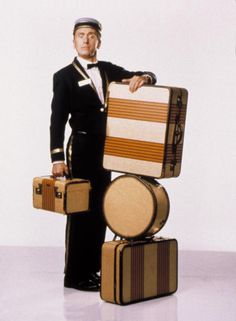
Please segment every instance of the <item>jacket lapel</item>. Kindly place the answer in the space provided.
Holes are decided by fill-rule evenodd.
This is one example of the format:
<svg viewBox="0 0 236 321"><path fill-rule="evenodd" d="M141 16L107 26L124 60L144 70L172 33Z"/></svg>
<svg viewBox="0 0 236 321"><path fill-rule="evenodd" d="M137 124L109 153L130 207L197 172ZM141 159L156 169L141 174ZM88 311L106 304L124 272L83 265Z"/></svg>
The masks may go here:
<svg viewBox="0 0 236 321"><path fill-rule="evenodd" d="M89 79L90 79L90 78L82 66L76 58L74 58L74 62L73 60L72 64L74 67L78 72L79 73L81 74L84 79L84 80ZM95 87L92 81L91 81L90 85L94 90L96 93L97 94L96 88Z"/></svg>
<svg viewBox="0 0 236 321"><path fill-rule="evenodd" d="M106 102L106 98L108 86L109 85L108 78L106 74L106 73L103 68L102 69L100 63L99 66L99 70L101 75L103 88L104 101Z"/></svg>
<svg viewBox="0 0 236 321"><path fill-rule="evenodd" d="M102 80L103 92L104 96L104 100L106 103L106 98L108 86L109 85L108 78L106 74L106 73L102 67L101 69L101 64L98 65L98 66L101 76ZM76 58L75 56L73 63L72 61L72 64L74 67L80 74L85 80L90 78L83 67L82 66ZM92 81L91 80L90 86L93 88L97 95L98 96L97 90L96 89Z"/></svg>

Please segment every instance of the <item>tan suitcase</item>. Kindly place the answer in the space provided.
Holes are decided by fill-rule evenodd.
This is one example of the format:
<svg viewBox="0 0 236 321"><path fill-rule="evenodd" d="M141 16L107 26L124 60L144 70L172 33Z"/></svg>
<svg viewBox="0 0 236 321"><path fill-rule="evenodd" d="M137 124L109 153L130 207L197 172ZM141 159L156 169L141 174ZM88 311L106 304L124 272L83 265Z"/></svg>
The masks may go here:
<svg viewBox="0 0 236 321"><path fill-rule="evenodd" d="M42 209L58 213L65 214L71 214L79 212L83 212L89 210L89 195L91 187L89 181L84 179L55 179L51 177L35 177L33 180L33 205L35 208Z"/></svg>
<svg viewBox="0 0 236 321"><path fill-rule="evenodd" d="M108 96L107 101L108 113L103 165L107 169L115 171L159 178L175 177L180 174L183 147L185 123L188 92L183 88L179 88L160 86L143 86L134 93L130 93L128 85L117 83L111 83L108 90Z"/></svg>
<svg viewBox="0 0 236 321"><path fill-rule="evenodd" d="M177 265L178 247L176 239L158 238L153 238L152 240L148 240L132 242L126 240L106 242L103 244L102 251L101 286L101 298L105 301L122 305L150 299L174 293L177 289Z"/></svg>

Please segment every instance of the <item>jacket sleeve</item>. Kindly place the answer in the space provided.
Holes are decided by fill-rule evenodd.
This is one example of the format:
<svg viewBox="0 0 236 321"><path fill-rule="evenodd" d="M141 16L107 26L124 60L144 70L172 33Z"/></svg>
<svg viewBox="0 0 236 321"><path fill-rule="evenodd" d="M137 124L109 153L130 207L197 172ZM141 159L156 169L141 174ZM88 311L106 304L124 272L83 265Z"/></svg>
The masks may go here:
<svg viewBox="0 0 236 321"><path fill-rule="evenodd" d="M147 75L148 77L149 80L150 78L149 84L153 84L152 85L156 83L156 77L154 73L147 71L129 71L119 66L115 65L111 63L108 63L107 70L109 81L116 81L120 82L121 80L126 78L130 78L136 75L139 76Z"/></svg>
<svg viewBox="0 0 236 321"><path fill-rule="evenodd" d="M69 90L65 79L57 73L53 77L53 97L51 105L50 133L50 146L51 158L52 162L60 160L61 161L65 161L64 145L65 127L68 119L69 113Z"/></svg>

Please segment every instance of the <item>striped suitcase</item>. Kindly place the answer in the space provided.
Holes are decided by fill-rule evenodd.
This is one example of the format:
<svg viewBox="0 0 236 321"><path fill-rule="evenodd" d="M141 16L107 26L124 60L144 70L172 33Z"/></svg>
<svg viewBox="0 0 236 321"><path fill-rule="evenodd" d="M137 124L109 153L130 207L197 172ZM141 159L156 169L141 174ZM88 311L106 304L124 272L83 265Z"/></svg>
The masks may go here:
<svg viewBox="0 0 236 321"><path fill-rule="evenodd" d="M89 194L91 189L90 182L84 179L66 179L62 178L55 179L49 176L43 177L35 177L33 180L33 207L57 213L66 214L70 214L87 211L89 210Z"/></svg>
<svg viewBox="0 0 236 321"><path fill-rule="evenodd" d="M176 239L158 238L154 238L150 240L131 242L124 240L118 241L104 242L102 249L101 287L101 298L105 301L122 305L154 298L174 293L177 289L177 256L178 247Z"/></svg>
<svg viewBox="0 0 236 321"><path fill-rule="evenodd" d="M160 86L144 86L134 93L130 93L128 85L113 82L109 85L107 100L108 112L106 136L103 165L107 169L115 171L159 178L175 177L180 174L183 146L187 101L188 93L186 89Z"/></svg>

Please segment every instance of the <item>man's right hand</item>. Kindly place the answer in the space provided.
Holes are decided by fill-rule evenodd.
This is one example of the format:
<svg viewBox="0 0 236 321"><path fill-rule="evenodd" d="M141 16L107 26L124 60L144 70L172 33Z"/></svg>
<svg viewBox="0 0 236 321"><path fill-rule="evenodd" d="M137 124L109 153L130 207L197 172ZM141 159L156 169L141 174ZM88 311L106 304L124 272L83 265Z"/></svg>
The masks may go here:
<svg viewBox="0 0 236 321"><path fill-rule="evenodd" d="M61 163L59 163L53 164L52 171L52 175L55 177L61 177L65 175L68 175L69 173L68 166L63 162Z"/></svg>

